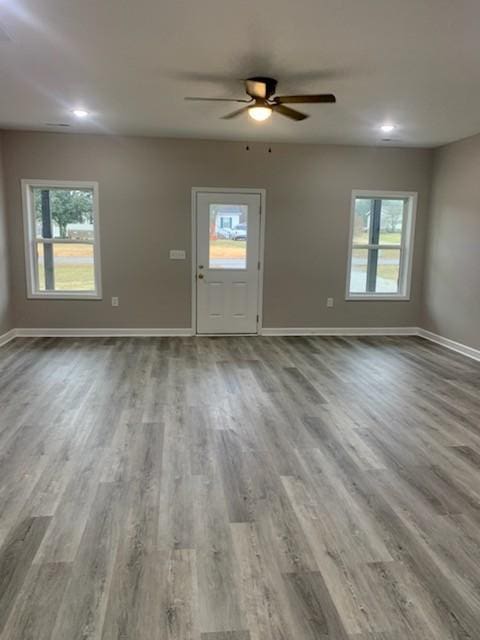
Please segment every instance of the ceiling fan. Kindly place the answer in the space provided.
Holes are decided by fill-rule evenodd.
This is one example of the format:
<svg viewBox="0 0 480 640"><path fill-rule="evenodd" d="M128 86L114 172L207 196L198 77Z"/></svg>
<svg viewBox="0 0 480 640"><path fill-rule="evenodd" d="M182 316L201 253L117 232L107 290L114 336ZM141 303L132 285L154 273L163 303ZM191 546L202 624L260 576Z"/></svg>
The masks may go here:
<svg viewBox="0 0 480 640"><path fill-rule="evenodd" d="M299 95L287 96L274 96L278 80L266 77L254 77L245 80L245 90L250 99L213 98L201 97L186 97L185 100L202 101L213 101L245 103L245 106L224 116L223 119L232 119L247 112L254 120L261 121L268 119L274 112L287 117L293 120L300 121L309 117L308 115L291 108L285 105L292 104L336 103L336 97L332 94Z"/></svg>

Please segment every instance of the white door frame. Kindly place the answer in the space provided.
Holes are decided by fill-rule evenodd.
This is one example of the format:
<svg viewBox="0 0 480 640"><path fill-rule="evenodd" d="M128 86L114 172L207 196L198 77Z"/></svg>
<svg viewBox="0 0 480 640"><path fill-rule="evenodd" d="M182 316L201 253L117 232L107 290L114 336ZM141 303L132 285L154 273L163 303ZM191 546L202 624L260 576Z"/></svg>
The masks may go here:
<svg viewBox="0 0 480 640"><path fill-rule="evenodd" d="M260 268L258 272L258 296L257 307L258 311L257 334L261 333L263 325L263 296L264 262L264 247L265 231L266 209L266 190L255 188L226 188L222 187L216 188L207 187L209 188L192 187L192 194L191 228L192 244L191 258L192 272L192 278L191 282L192 290L192 330L194 335L197 335L197 224L197 216L196 205L198 193L233 194L237 193L242 194L251 194L260 196L260 223L259 246L259 254Z"/></svg>

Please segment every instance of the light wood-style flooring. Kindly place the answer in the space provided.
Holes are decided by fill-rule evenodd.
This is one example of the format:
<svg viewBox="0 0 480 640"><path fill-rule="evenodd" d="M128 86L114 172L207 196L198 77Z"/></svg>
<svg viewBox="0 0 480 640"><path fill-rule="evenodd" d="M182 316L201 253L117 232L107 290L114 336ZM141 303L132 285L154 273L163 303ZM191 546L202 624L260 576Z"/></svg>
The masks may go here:
<svg viewBox="0 0 480 640"><path fill-rule="evenodd" d="M479 640L480 629L480 364L417 338L229 337L193 338L17 339L0 349L0 640Z"/></svg>

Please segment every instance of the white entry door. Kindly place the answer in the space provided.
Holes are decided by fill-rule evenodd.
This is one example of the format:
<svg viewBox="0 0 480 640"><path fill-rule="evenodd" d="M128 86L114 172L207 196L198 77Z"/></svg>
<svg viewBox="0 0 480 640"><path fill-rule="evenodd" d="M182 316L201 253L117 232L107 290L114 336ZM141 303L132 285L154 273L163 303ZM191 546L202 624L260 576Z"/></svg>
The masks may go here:
<svg viewBox="0 0 480 640"><path fill-rule="evenodd" d="M196 192L197 255L196 276L197 300L197 333L219 334L250 333L257 333L258 298L260 265L259 260L260 234L260 214L261 196L257 193L228 193Z"/></svg>

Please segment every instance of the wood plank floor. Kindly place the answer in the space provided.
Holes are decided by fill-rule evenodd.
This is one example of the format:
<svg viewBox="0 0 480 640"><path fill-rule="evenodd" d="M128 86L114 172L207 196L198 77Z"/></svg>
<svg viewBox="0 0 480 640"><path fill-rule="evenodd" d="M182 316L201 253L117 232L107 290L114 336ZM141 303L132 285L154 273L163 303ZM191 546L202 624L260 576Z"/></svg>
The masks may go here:
<svg viewBox="0 0 480 640"><path fill-rule="evenodd" d="M417 338L229 338L17 339L0 349L0 640L479 640L480 628L480 364Z"/></svg>

